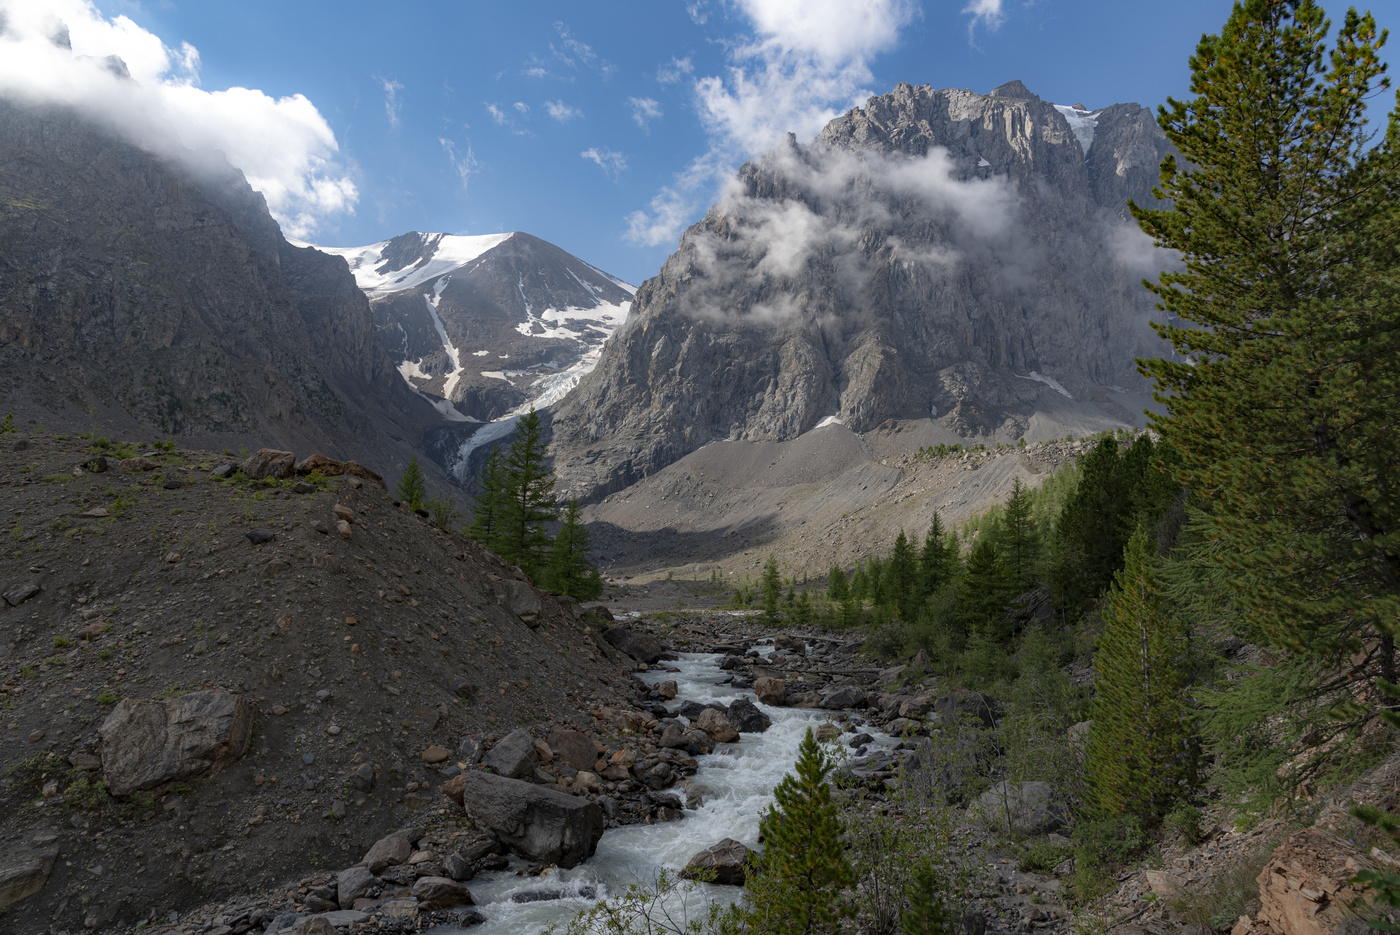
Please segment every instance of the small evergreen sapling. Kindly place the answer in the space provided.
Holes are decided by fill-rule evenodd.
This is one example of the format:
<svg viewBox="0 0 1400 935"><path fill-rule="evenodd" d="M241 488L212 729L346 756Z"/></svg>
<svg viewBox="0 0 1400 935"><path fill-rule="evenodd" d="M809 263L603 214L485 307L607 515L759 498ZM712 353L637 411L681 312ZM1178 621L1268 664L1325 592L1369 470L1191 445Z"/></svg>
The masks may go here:
<svg viewBox="0 0 1400 935"><path fill-rule="evenodd" d="M415 510L422 509L426 492L426 484L424 475L415 454L411 459L396 487L396 494L401 502Z"/></svg>

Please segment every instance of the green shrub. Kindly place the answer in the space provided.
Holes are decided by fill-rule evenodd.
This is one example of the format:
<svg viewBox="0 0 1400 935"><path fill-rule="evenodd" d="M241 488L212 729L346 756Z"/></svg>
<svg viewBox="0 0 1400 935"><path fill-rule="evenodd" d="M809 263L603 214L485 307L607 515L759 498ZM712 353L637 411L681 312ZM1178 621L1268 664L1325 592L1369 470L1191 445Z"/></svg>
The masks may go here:
<svg viewBox="0 0 1400 935"><path fill-rule="evenodd" d="M1202 814L1201 810L1184 802L1180 802L1169 811L1163 821L1164 830L1179 835L1182 842L1189 846L1195 846L1203 841Z"/></svg>
<svg viewBox="0 0 1400 935"><path fill-rule="evenodd" d="M1137 822L1131 817L1122 815L1104 819L1079 821L1074 834L1075 886L1080 898L1093 899L1106 893L1114 883L1116 869L1138 854L1148 842Z"/></svg>
<svg viewBox="0 0 1400 935"><path fill-rule="evenodd" d="M1019 869L1024 872L1046 875L1050 874L1054 867L1075 855L1074 846L1045 841L1026 846L1019 855Z"/></svg>

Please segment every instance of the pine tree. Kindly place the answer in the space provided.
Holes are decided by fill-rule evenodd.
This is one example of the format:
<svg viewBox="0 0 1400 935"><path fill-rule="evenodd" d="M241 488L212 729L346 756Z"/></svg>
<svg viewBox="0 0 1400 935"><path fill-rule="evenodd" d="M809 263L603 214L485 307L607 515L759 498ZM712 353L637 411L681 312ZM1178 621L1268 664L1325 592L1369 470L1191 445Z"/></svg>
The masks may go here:
<svg viewBox="0 0 1400 935"><path fill-rule="evenodd" d="M1056 523L1050 571L1050 581L1061 608L1074 615L1084 612L1111 583L1113 574L1121 565L1123 548L1131 528L1125 529L1126 518L1130 515L1132 485L1115 439L1108 435L1083 459L1078 486L1066 502Z"/></svg>
<svg viewBox="0 0 1400 935"><path fill-rule="evenodd" d="M886 602L897 604L901 619L909 623L915 619L920 602L918 557L901 527L884 570Z"/></svg>
<svg viewBox="0 0 1400 935"><path fill-rule="evenodd" d="M900 918L902 935L952 935L958 928L942 891L941 883L931 861L924 859L917 867L908 889L907 900L908 904Z"/></svg>
<svg viewBox="0 0 1400 935"><path fill-rule="evenodd" d="M792 604L791 617L793 624L800 627L810 623L813 618L813 608L808 591L804 589L798 593L795 600Z"/></svg>
<svg viewBox="0 0 1400 935"><path fill-rule="evenodd" d="M919 571L921 582L921 597L926 599L936 593L955 579L958 567L958 546L953 536L944 529L940 515L935 512L920 554Z"/></svg>
<svg viewBox="0 0 1400 935"><path fill-rule="evenodd" d="M995 631L995 626L1014 593L1009 573L990 537L979 535L968 556L966 567L958 583L956 613L958 621L968 634L981 634L999 637L1003 635Z"/></svg>
<svg viewBox="0 0 1400 935"><path fill-rule="evenodd" d="M781 597L782 582L778 569L775 556L771 552L765 564L761 580L761 587L763 598L764 621L771 625L776 625L779 621L779 609Z"/></svg>
<svg viewBox="0 0 1400 935"><path fill-rule="evenodd" d="M478 481L479 489L473 502L472 519L470 533L476 540L494 550L498 547L505 482L505 471L500 448L494 445L489 452Z"/></svg>
<svg viewBox="0 0 1400 935"><path fill-rule="evenodd" d="M553 499L554 474L545 464L545 447L537 413L533 409L520 419L505 462L503 487L499 507L500 532L497 537L500 547L494 550L533 577L540 571L549 542L544 525L557 517L557 507Z"/></svg>
<svg viewBox="0 0 1400 935"><path fill-rule="evenodd" d="M843 569L838 565L833 565L829 573L828 584L828 597L833 601L841 601L845 599L849 592L847 577Z"/></svg>
<svg viewBox="0 0 1400 935"><path fill-rule="evenodd" d="M588 529L578 521L578 500L572 499L565 511L562 524L551 545L546 577L547 584L553 591L584 601L595 599L603 592L603 585L597 569L588 559L590 546Z"/></svg>
<svg viewBox="0 0 1400 935"><path fill-rule="evenodd" d="M396 494L399 500L414 510L422 509L426 491L426 484L424 475L415 454L410 460L396 487Z"/></svg>
<svg viewBox="0 0 1400 935"><path fill-rule="evenodd" d="M1018 478L1014 478L1012 492L1003 509L1002 520L998 530L997 540L998 550L1006 566L1012 583L1010 588L1020 595L1036 586L1040 549L1040 542L1033 514L1033 506L1030 490Z"/></svg>
<svg viewBox="0 0 1400 935"><path fill-rule="evenodd" d="M1179 357L1142 363L1167 411L1152 422L1181 455L1178 477L1210 511L1240 610L1272 644L1320 657L1320 671L1346 666L1350 676L1395 681L1394 623L1400 610L1400 434L1395 427L1400 384L1400 283L1397 279L1400 126L1393 115L1383 143L1369 148L1366 100L1388 86L1379 52L1384 41L1371 16L1349 11L1328 45L1331 24L1310 0L1250 0L1236 5L1220 34L1203 36L1192 59L1191 100L1169 100L1158 121L1181 155L1164 161L1159 193L1171 206L1158 212L1132 206L1135 218L1156 243L1180 253L1185 265L1148 285L1179 325L1156 325Z"/></svg>
<svg viewBox="0 0 1400 935"><path fill-rule="evenodd" d="M809 728L801 745L794 774L787 774L774 790L775 805L761 820L760 832L766 847L755 860L755 873L749 876L742 913L751 935L833 935L841 931L841 920L852 916L852 907L844 891L855 885L856 877L842 844L843 825L840 808L827 781L833 766Z"/></svg>
<svg viewBox="0 0 1400 935"><path fill-rule="evenodd" d="M1152 824L1166 813L1172 802L1192 791L1196 778L1196 745L1187 717L1183 668L1187 639L1175 615L1168 612L1159 585L1155 549L1145 527L1138 526L1127 547L1124 568L1117 573L1103 612L1104 627L1094 659L1096 696L1094 700L1086 766L1095 805L1105 815L1128 814Z"/></svg>

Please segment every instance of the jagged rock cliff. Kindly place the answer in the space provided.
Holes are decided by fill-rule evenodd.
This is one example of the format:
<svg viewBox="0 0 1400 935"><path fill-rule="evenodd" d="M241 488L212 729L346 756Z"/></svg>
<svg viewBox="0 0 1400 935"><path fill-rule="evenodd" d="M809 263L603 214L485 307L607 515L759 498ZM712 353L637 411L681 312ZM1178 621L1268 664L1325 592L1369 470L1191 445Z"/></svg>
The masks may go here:
<svg viewBox="0 0 1400 935"><path fill-rule="evenodd" d="M784 440L834 420L861 434L893 419L925 419L950 439L1012 440L1063 434L1055 412L1091 409L1107 423L1130 424L1146 397L1133 358L1165 351L1147 325L1154 306L1139 282L1165 262L1126 218L1126 198L1150 202L1150 187L1168 144L1144 108L1121 104L1099 111L1051 105L1014 81L987 94L902 85L833 121L810 146L793 140L742 169L719 204L689 230L657 276L640 286L629 319L605 348L600 364L557 409L553 422L556 468L571 492L590 499L622 488L716 439Z"/></svg>
<svg viewBox="0 0 1400 935"><path fill-rule="evenodd" d="M36 108L0 100L0 406L55 428L91 428L108 433L166 433L223 445L278 445L304 452L311 448L393 467L440 417L400 380L375 328L370 309L342 259L287 243L258 193L219 154L190 154L179 164L132 146L62 108Z"/></svg>

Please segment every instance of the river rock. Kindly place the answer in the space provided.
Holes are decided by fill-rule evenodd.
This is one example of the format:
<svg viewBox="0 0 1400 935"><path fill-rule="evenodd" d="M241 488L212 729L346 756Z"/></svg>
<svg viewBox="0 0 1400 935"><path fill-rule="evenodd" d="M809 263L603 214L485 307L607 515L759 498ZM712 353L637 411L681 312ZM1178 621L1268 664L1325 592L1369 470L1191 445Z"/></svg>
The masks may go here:
<svg viewBox="0 0 1400 935"><path fill-rule="evenodd" d="M854 686L847 686L833 692L822 699L821 707L830 710L839 710L865 706L865 693Z"/></svg>
<svg viewBox="0 0 1400 935"><path fill-rule="evenodd" d="M444 860L442 865L445 875L451 879L461 882L470 880L474 877L475 869L471 860L467 859L461 852L448 855Z"/></svg>
<svg viewBox="0 0 1400 935"><path fill-rule="evenodd" d="M980 796L979 802L989 823L1005 827L1010 824L1009 832L1036 835L1048 833L1064 826L1065 815L1051 785L1045 782L1008 783L1002 780Z"/></svg>
<svg viewBox="0 0 1400 935"><path fill-rule="evenodd" d="M649 665L659 661L664 651L660 642L650 635L636 632L624 627L613 627L603 633L603 638L612 646L636 660Z"/></svg>
<svg viewBox="0 0 1400 935"><path fill-rule="evenodd" d="M462 883L440 876L427 876L416 879L411 889L412 895L418 899L420 910L444 909L459 906L470 906L475 904L472 894Z"/></svg>
<svg viewBox="0 0 1400 935"><path fill-rule="evenodd" d="M694 855L680 874L681 878L694 879L697 871L710 870L716 871L712 882L723 885L744 886L746 879L745 865L750 853L746 846L735 840L728 838Z"/></svg>
<svg viewBox="0 0 1400 935"><path fill-rule="evenodd" d="M336 877L336 893L339 906L343 909L353 909L356 899L367 897L371 888L378 882L373 872L367 866L355 866L342 871Z"/></svg>
<svg viewBox="0 0 1400 935"><path fill-rule="evenodd" d="M774 651L787 651L803 655L806 655L806 647L805 643L802 639L785 634L779 634L774 639Z"/></svg>
<svg viewBox="0 0 1400 935"><path fill-rule="evenodd" d="M739 733L723 712L712 708L706 708L695 722L696 727L710 736L717 742L732 742L738 740Z"/></svg>
<svg viewBox="0 0 1400 935"><path fill-rule="evenodd" d="M678 686L676 681L672 680L665 680L657 683L654 688L660 698L664 700L671 700L675 698L678 693Z"/></svg>
<svg viewBox="0 0 1400 935"><path fill-rule="evenodd" d="M240 469L249 479L259 480L270 476L279 479L289 478L295 473L296 461L294 453L268 448L262 448L255 452L240 463Z"/></svg>
<svg viewBox="0 0 1400 935"><path fill-rule="evenodd" d="M248 747L253 725L253 710L243 697L220 689L193 692L163 701L122 700L98 729L102 745L103 779L111 795L125 796L170 782L207 777L242 757Z"/></svg>
<svg viewBox="0 0 1400 935"><path fill-rule="evenodd" d="M744 659L741 655L735 654L731 654L724 656L718 667L724 671L732 671L741 670L744 666Z"/></svg>
<svg viewBox="0 0 1400 935"><path fill-rule="evenodd" d="M577 770L586 770L591 768L598 758L594 743L587 735L575 730L557 729L550 732L547 741L554 754L561 762Z"/></svg>
<svg viewBox="0 0 1400 935"><path fill-rule="evenodd" d="M714 751L715 740L709 733L693 726L684 732L685 746L688 748L692 746L702 755L706 755Z"/></svg>
<svg viewBox="0 0 1400 935"><path fill-rule="evenodd" d="M739 731L743 733L760 733L766 731L771 725L771 720L749 698L740 698L730 704L727 710L727 717L731 724Z"/></svg>
<svg viewBox="0 0 1400 935"><path fill-rule="evenodd" d="M899 716L903 718L920 719L927 715L932 706L932 700L926 696L901 701L898 711Z"/></svg>
<svg viewBox="0 0 1400 935"><path fill-rule="evenodd" d="M520 779L531 775L541 762L540 755L534 744L534 740L526 729L518 728L508 734L487 752L483 759L483 764L493 769L502 776L514 779Z"/></svg>
<svg viewBox="0 0 1400 935"><path fill-rule="evenodd" d="M322 915L315 915L300 922L292 929L293 935L336 935L334 924Z"/></svg>
<svg viewBox="0 0 1400 935"><path fill-rule="evenodd" d="M686 743L685 734L685 729L680 723L671 723L664 728L658 743L659 747L672 749L684 747Z"/></svg>
<svg viewBox="0 0 1400 935"><path fill-rule="evenodd" d="M822 698L819 692L813 691L804 691L806 692L786 693L786 701L788 705L792 707L809 708L821 708Z"/></svg>
<svg viewBox="0 0 1400 935"><path fill-rule="evenodd" d="M468 817L492 834L499 843L518 855L534 861L556 864L567 870L593 854L606 825L602 811L598 804L553 789L483 772L465 772L464 809Z"/></svg>
<svg viewBox="0 0 1400 935"><path fill-rule="evenodd" d="M386 836L375 843L366 854L361 863L371 874L380 875L389 867L404 864L412 854L413 839L410 832L401 830Z"/></svg>
<svg viewBox="0 0 1400 935"><path fill-rule="evenodd" d="M786 684L784 679L761 677L755 680L753 688L759 702L774 706L784 706L786 702Z"/></svg>

